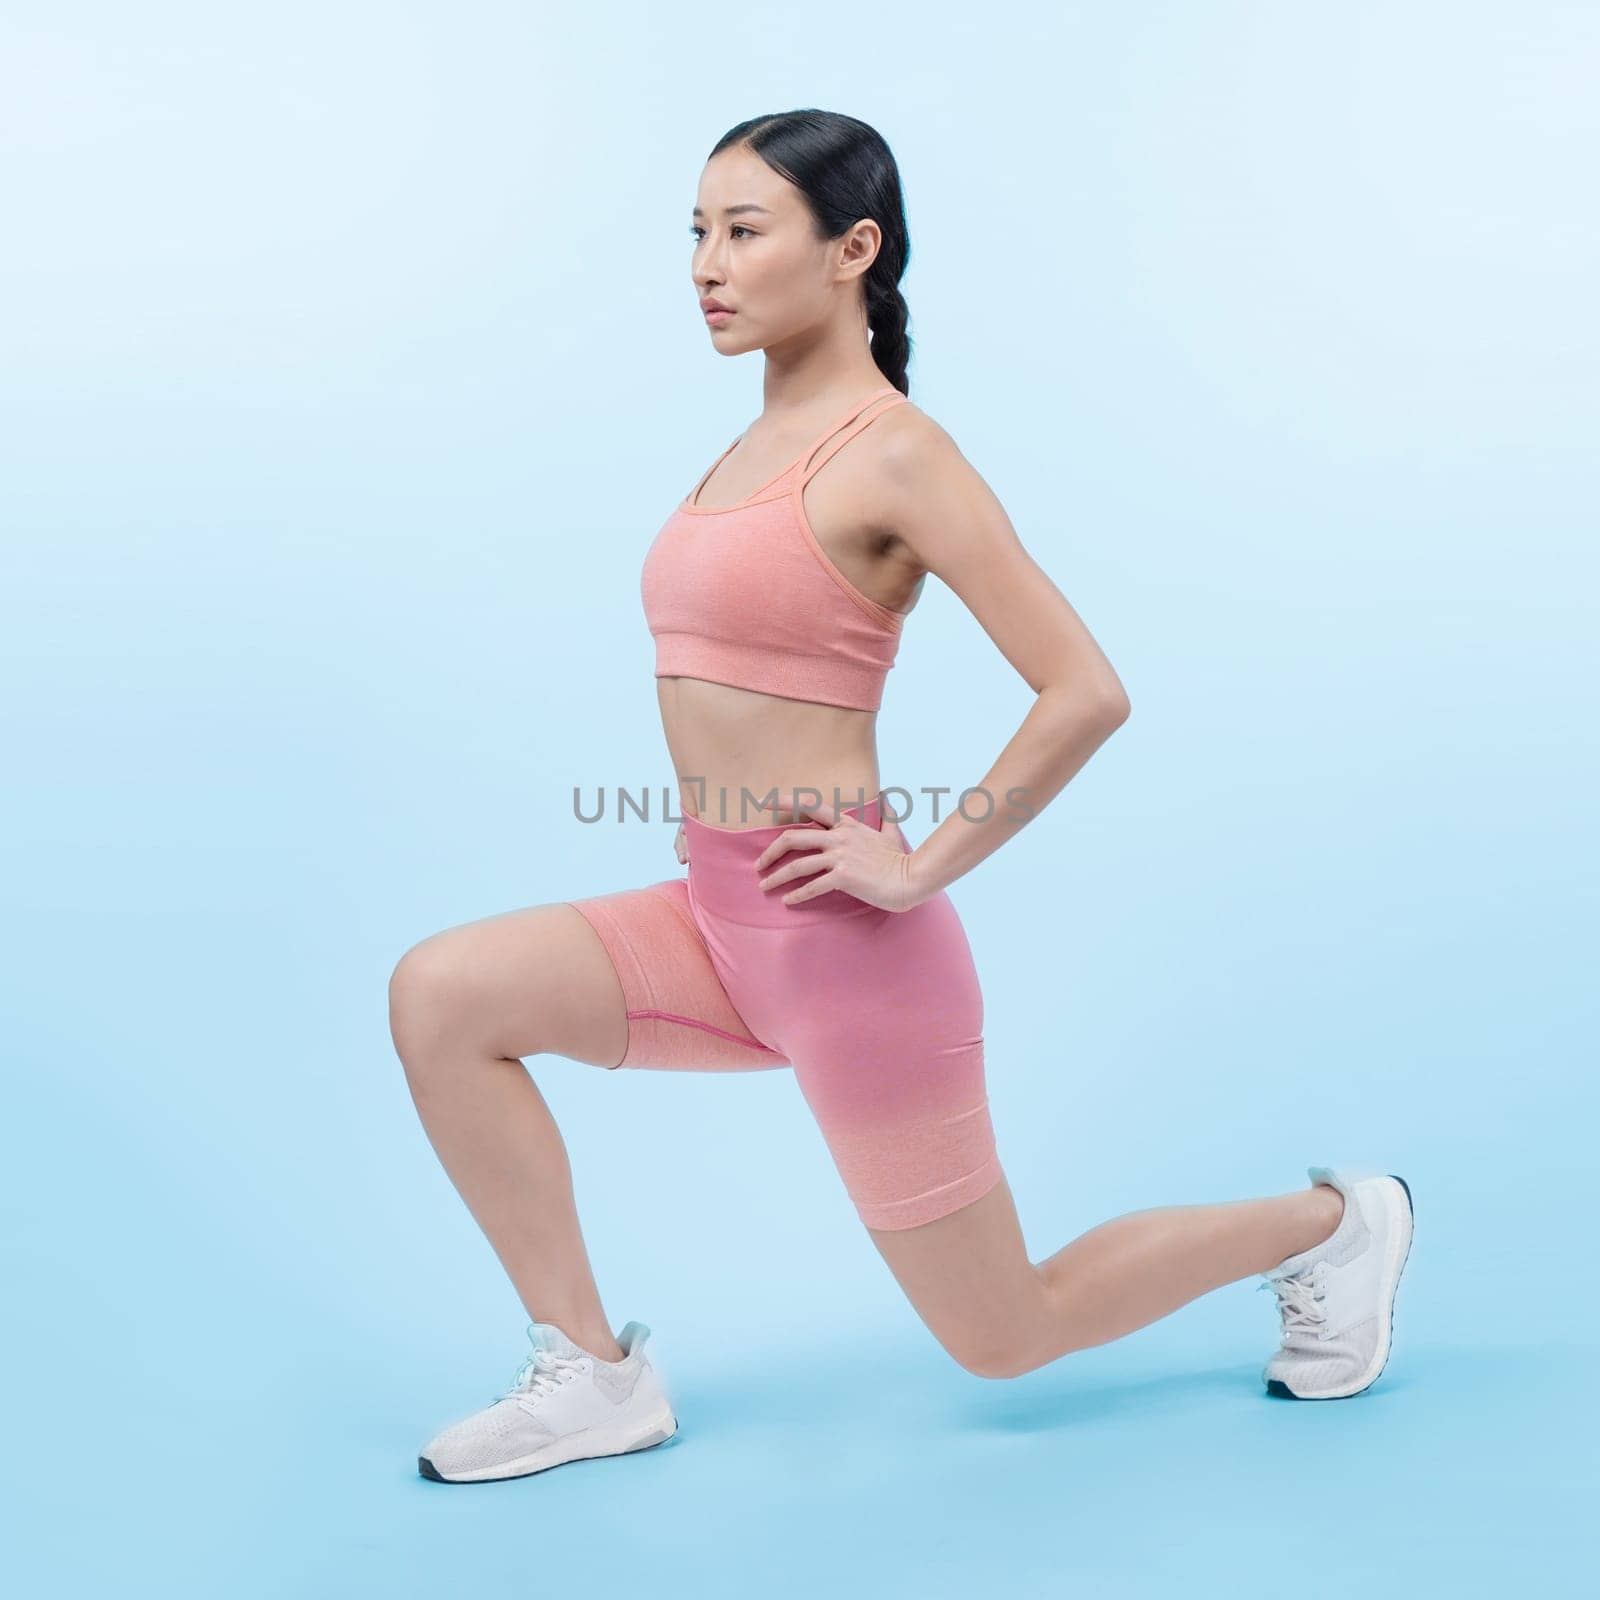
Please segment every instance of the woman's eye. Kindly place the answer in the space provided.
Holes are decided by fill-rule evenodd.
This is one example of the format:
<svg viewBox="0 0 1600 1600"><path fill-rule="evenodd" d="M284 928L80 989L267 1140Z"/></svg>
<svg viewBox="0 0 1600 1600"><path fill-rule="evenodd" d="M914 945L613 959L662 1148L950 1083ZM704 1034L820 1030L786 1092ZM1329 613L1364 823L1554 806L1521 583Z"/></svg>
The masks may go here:
<svg viewBox="0 0 1600 1600"><path fill-rule="evenodd" d="M692 225L690 229L691 236L697 243L703 238L704 230ZM743 225L735 225L730 229L730 233L750 235L750 230Z"/></svg>

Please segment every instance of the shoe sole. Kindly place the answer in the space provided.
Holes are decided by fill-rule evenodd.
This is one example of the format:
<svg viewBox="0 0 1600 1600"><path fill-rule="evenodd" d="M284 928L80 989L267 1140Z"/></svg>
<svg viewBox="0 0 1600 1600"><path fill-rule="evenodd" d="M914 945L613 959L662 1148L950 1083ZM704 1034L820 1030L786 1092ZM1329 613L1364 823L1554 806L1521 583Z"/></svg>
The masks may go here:
<svg viewBox="0 0 1600 1600"><path fill-rule="evenodd" d="M603 1458L643 1450L664 1443L678 1434L679 1423L670 1409L642 1423L586 1429L555 1440L541 1450L515 1460L464 1473L442 1473L426 1455L418 1456L418 1474L432 1481L458 1483L497 1481L530 1475L578 1460Z"/></svg>
<svg viewBox="0 0 1600 1600"><path fill-rule="evenodd" d="M1414 1231L1414 1204L1409 1186L1400 1175L1388 1174L1403 1190L1406 1202L1402 1228L1397 1228L1389 1243L1389 1251L1392 1261L1387 1282L1387 1301L1381 1342L1375 1354L1376 1370L1363 1375L1357 1384L1325 1393L1303 1394L1293 1390L1281 1379L1266 1379L1267 1393L1276 1397L1298 1400L1330 1400L1354 1397L1372 1386L1382 1374L1392 1349L1395 1302L1400 1278L1408 1258Z"/></svg>

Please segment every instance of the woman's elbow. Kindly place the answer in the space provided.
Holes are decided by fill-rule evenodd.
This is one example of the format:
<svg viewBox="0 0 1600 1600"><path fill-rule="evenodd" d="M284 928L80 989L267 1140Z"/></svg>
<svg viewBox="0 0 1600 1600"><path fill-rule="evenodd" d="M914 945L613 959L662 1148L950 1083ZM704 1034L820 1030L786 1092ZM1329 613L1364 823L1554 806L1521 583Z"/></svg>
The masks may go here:
<svg viewBox="0 0 1600 1600"><path fill-rule="evenodd" d="M1114 730L1128 720L1131 709L1130 700L1120 681L1114 679L1097 695L1097 704L1100 710L1100 715L1109 730Z"/></svg>
<svg viewBox="0 0 1600 1600"><path fill-rule="evenodd" d="M1126 721L1130 711L1129 697L1115 675L1088 680L1081 676L1052 685L1041 693L1053 698L1064 725L1075 730L1090 722L1108 733Z"/></svg>

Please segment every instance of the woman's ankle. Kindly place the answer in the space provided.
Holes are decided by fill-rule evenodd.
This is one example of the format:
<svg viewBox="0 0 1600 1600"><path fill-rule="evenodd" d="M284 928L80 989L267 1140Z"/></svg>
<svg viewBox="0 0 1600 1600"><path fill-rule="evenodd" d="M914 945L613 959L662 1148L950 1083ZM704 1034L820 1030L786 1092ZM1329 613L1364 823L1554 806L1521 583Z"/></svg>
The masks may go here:
<svg viewBox="0 0 1600 1600"><path fill-rule="evenodd" d="M1334 1235L1343 1219L1346 1202L1344 1195L1332 1185L1318 1183L1311 1186L1309 1192L1310 1200L1320 1208L1316 1214L1322 1229L1310 1243L1314 1245L1324 1243Z"/></svg>

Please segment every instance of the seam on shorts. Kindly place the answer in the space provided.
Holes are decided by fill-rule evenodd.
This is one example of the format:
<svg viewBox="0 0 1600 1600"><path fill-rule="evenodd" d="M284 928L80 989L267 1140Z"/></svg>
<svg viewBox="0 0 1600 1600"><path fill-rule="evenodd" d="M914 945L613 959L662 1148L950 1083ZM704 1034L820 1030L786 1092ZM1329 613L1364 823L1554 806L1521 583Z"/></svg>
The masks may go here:
<svg viewBox="0 0 1600 1600"><path fill-rule="evenodd" d="M744 1038L699 1021L665 1012L658 1012L662 1018L704 1028L736 1042L746 1044L783 1060L787 1059L784 1051L768 1046L754 1037ZM705 952L709 963L711 959L704 934L694 916L690 905L667 890L666 895L668 903ZM732 997L728 996L729 1003L732 1008Z"/></svg>
<svg viewBox="0 0 1600 1600"><path fill-rule="evenodd" d="M703 1021L658 1009L650 1008L627 1011L628 1019L643 1018L652 1018L669 1021L696 1028L742 1045L776 1055L781 1053L752 1038L746 1038Z"/></svg>
<svg viewBox="0 0 1600 1600"><path fill-rule="evenodd" d="M633 1024L636 1019L659 1019L697 1028L735 1043L783 1059L783 1053L753 1038L748 1038L700 1020L669 1012L651 1005L624 1010L628 1026L628 1043L618 1067L623 1066L633 1054L636 1041ZM627 953L634 971L647 992L645 998L654 1002L655 996L648 962L642 959L619 918L608 917L608 925L615 939ZM680 905L673 892L672 885L680 880L669 880L646 886L645 890L664 898L704 949L704 937L691 914Z"/></svg>

